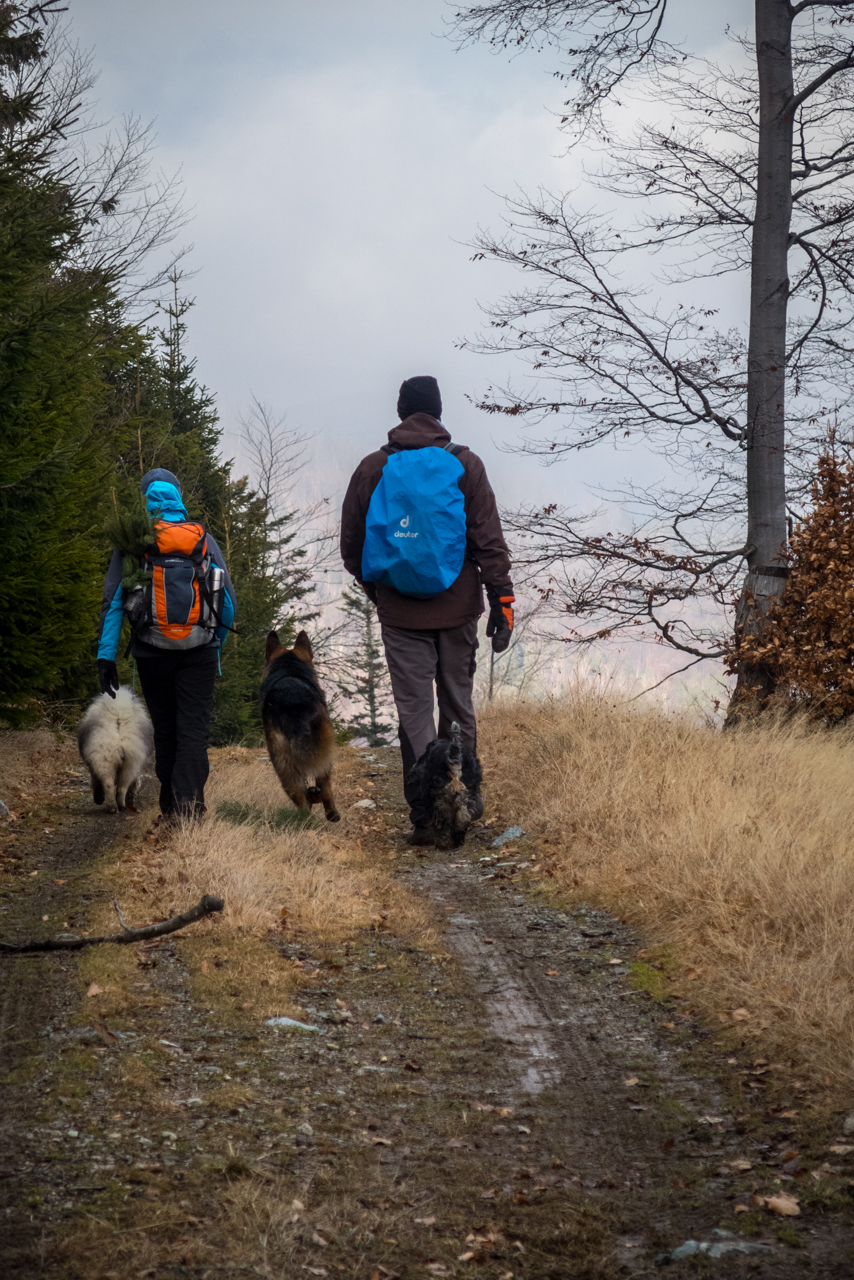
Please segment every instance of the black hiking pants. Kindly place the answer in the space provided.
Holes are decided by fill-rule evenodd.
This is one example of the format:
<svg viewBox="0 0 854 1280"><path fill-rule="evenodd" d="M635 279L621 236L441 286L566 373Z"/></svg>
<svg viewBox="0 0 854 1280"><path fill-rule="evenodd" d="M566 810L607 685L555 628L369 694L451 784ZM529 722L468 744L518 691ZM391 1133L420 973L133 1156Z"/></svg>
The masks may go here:
<svg viewBox="0 0 854 1280"><path fill-rule="evenodd" d="M160 784L160 809L163 814L186 818L204 812L204 789L209 771L207 749L215 680L218 664L218 651L207 646L191 650L166 652L155 657L136 657L142 689L154 729L155 771Z"/></svg>

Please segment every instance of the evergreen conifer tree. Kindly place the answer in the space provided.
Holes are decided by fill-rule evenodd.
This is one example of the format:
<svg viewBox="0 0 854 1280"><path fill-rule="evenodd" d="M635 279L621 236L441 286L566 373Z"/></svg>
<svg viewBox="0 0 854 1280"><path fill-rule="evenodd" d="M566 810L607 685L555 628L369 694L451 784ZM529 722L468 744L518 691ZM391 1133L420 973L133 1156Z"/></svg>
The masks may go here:
<svg viewBox="0 0 854 1280"><path fill-rule="evenodd" d="M149 249L170 239L170 221L179 216L171 186L141 195L147 217L134 221L133 206L144 161L145 131L129 130L126 146L105 150L101 172L90 158L75 158L64 135L88 85L86 63L51 36L52 3L25 8L0 0L0 543L3 553L0 595L0 720L16 724L45 698L78 699L95 691L95 641L103 578L115 541L146 522L138 487L144 472L162 466L179 475L189 515L202 520L223 548L238 596L240 633L226 643L213 720L215 742L260 735L257 693L266 632L276 625L288 637L299 600L309 591L307 560L298 538L299 515L282 510L264 486L254 489L220 454L221 431L212 394L199 381L186 347L187 314L194 302L181 294L181 272L171 269L162 329L145 332L128 318L130 302L139 289L127 283Z"/></svg>
<svg viewBox="0 0 854 1280"><path fill-rule="evenodd" d="M136 510L141 476L157 465L178 475L189 516L202 521L220 545L239 600L234 634L228 637L221 652L221 674L216 682L210 739L214 745L244 740L255 741L262 736L258 691L263 665L266 633L277 627L285 643L295 635L298 605L310 588L306 554L298 540L298 512L279 510L280 498L262 480L254 487L246 476L235 475L232 463L220 456L221 429L212 393L196 377L196 360L187 356L187 316L195 302L180 292L181 276L176 270L170 277L170 297L161 308L167 323L145 334L129 330L112 374L116 408L122 416L122 447L115 467L113 500L121 513ZM275 455L269 462L288 469L290 441L287 431L274 429L265 445ZM127 683L131 678L132 664L119 661L120 676Z"/></svg>
<svg viewBox="0 0 854 1280"><path fill-rule="evenodd" d="M27 69L37 68L44 56L44 24L39 12L0 3L0 400L0 545L3 549L0 606L0 714L15 724L35 692L56 688L78 670L89 652L98 603L99 549L90 529L97 521L109 463L109 440L95 429L96 417L106 395L101 373L107 337L104 322L112 297L112 282L105 271L78 268L74 252L84 231L83 211L51 145L69 123L53 102L27 84Z"/></svg>
<svg viewBox="0 0 854 1280"><path fill-rule="evenodd" d="M195 299L181 295L182 274L176 267L170 274L171 297L159 307L166 318L166 325L158 330L160 367L171 441L180 448L184 439L192 440L196 451L193 461L185 457L182 479L187 500L199 507L209 522L221 507L223 493L229 479L229 465L220 459L221 429L213 394L198 381L195 373L197 360L189 357L186 350L187 324L185 317L195 304Z"/></svg>
<svg viewBox="0 0 854 1280"><path fill-rule="evenodd" d="M383 650L375 606L360 588L352 587L343 593L341 607L347 621L346 628L352 638L340 663L341 673L339 680L340 692L356 705L356 713L347 723L355 735L365 737L371 747L386 745L395 734L394 726L382 720L382 716L388 713L391 697L391 686Z"/></svg>

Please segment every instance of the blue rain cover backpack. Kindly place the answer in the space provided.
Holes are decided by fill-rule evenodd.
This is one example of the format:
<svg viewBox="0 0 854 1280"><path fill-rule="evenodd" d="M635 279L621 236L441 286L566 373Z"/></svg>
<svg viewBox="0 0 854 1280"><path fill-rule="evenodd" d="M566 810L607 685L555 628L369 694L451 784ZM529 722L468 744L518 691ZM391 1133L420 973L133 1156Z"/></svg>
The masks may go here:
<svg viewBox="0 0 854 1280"><path fill-rule="evenodd" d="M458 483L465 470L455 453L464 448L449 443L446 447L433 446L391 453L369 503L362 560L362 581L385 583L404 595L425 599L438 595L452 585L462 569L466 546L466 523L464 498Z"/></svg>

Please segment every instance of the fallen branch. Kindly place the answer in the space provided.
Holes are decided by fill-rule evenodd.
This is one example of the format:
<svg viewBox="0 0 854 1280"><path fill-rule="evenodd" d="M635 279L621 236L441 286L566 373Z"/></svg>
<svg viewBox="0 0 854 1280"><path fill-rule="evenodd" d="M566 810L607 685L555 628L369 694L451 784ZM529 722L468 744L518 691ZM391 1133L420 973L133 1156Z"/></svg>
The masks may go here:
<svg viewBox="0 0 854 1280"><path fill-rule="evenodd" d="M124 921L116 900L114 905L123 928L123 933L93 937L63 937L17 944L0 940L0 954L15 954L61 950L75 950L86 946L106 943L129 944L140 942L170 934L202 919L209 914L223 911L224 901L220 898L206 894L197 905L182 914L160 923L136 928L128 927Z"/></svg>

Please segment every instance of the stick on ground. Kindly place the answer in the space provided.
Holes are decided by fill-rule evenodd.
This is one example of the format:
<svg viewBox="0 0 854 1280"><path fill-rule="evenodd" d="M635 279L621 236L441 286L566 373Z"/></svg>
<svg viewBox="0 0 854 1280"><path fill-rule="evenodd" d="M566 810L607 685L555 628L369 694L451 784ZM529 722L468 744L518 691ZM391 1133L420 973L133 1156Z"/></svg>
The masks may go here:
<svg viewBox="0 0 854 1280"><path fill-rule="evenodd" d="M93 937L60 937L41 941L35 940L27 943L17 944L0 940L0 954L15 954L61 950L72 950L103 943L128 944L144 941L172 933L200 920L209 914L223 911L224 901L220 898L206 894L197 905L182 914L156 924L131 929L125 924L116 900L113 902L123 927L123 933Z"/></svg>

